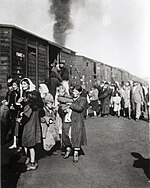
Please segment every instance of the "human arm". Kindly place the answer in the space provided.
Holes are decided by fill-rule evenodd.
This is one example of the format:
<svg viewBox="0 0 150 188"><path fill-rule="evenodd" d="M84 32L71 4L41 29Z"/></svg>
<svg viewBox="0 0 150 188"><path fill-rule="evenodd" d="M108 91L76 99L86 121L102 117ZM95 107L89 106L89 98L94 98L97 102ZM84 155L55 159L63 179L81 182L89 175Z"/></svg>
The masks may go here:
<svg viewBox="0 0 150 188"><path fill-rule="evenodd" d="M80 113L81 112L85 109L86 105L86 98L82 97L82 99L81 97L79 101L75 101L71 104L70 109L72 109L72 110Z"/></svg>

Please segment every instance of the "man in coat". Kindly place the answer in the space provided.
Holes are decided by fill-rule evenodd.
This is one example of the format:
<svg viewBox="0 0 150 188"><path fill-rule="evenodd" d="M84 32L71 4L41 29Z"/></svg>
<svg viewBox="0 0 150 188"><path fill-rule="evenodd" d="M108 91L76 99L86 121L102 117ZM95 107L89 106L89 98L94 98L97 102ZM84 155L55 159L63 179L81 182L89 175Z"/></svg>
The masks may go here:
<svg viewBox="0 0 150 188"><path fill-rule="evenodd" d="M110 111L110 102L112 90L110 88L108 82L105 82L105 83L99 97L99 99L101 102L101 112L102 114L100 115L107 117Z"/></svg>
<svg viewBox="0 0 150 188"><path fill-rule="evenodd" d="M140 87L140 83L136 82L135 81L132 89L132 99L134 103L134 107L133 111L135 112L135 120L138 121L140 117L141 113L141 105L143 104L144 100L143 91L141 85Z"/></svg>

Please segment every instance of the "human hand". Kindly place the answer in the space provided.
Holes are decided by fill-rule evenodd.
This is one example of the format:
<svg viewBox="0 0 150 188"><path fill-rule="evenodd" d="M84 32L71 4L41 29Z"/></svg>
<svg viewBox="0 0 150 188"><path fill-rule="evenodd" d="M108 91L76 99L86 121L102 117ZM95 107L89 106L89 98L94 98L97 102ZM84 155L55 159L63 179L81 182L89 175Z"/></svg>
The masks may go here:
<svg viewBox="0 0 150 188"><path fill-rule="evenodd" d="M25 99L22 97L20 97L17 102L20 103Z"/></svg>

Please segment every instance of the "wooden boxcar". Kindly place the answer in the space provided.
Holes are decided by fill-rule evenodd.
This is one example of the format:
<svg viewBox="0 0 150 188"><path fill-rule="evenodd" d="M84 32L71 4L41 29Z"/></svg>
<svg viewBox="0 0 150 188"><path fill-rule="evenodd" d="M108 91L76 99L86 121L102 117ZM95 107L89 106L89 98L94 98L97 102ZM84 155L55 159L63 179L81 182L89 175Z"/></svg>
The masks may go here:
<svg viewBox="0 0 150 188"><path fill-rule="evenodd" d="M55 59L59 61L60 52L62 48L62 47L56 44L49 41L24 30L21 29L15 26L7 25L0 25L0 82L2 86L1 92L1 96L4 96L6 94L7 86L7 76L9 75L13 77L14 78L22 79L22 78L26 77L30 78L33 82L34 84L38 85L39 81L43 80L49 76L49 66L54 60Z"/></svg>
<svg viewBox="0 0 150 188"><path fill-rule="evenodd" d="M17 78L21 79L25 77L30 78L33 82L37 86L39 82L44 80L49 77L50 71L50 64L56 60L58 64L61 60L65 60L70 76L70 85L78 84L82 83L86 85L87 89L89 89L94 85L95 80L112 82L116 81L121 82L121 80L127 81L132 79L133 80L142 82L143 80L130 74L128 72L118 68L110 66L87 57L77 55L74 51L47 40L31 33L20 28L12 25L0 25L0 86L1 92L0 96L3 97L5 96L7 89L7 75L14 77L12 78Z"/></svg>

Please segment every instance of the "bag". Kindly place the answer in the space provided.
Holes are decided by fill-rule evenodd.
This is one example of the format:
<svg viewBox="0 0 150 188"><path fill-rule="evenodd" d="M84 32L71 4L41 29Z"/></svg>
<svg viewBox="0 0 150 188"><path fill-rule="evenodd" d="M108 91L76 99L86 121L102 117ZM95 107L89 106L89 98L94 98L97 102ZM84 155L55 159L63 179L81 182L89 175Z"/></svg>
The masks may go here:
<svg viewBox="0 0 150 188"><path fill-rule="evenodd" d="M46 133L46 137L47 138L43 139L43 144L44 150L49 151L50 151L53 146L55 145L55 141L53 136L51 132L49 126Z"/></svg>
<svg viewBox="0 0 150 188"><path fill-rule="evenodd" d="M9 114L10 111L9 110L8 106L4 104L2 104L1 108L0 106L0 111L1 121L5 123L7 122L7 118Z"/></svg>

